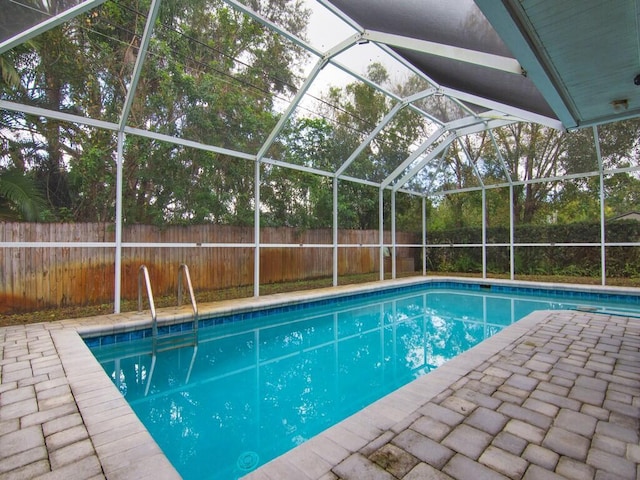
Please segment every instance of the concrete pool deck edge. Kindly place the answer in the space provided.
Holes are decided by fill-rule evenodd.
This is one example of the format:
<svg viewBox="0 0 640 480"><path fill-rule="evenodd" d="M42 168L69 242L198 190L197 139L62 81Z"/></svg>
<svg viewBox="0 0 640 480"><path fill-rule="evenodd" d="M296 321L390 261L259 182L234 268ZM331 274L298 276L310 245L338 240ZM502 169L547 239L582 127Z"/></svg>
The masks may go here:
<svg viewBox="0 0 640 480"><path fill-rule="evenodd" d="M0 477L5 478L57 478L162 479L180 478L85 344L80 335L108 334L148 325L150 320L136 313L131 313L22 326L0 328L1 367L0 396ZM432 372L397 390L297 448L250 474L250 479L299 478L304 479L337 478L330 470L359 448L365 448L385 431L396 432L408 424L417 410L447 389L472 369L531 331L551 313L535 312ZM317 299L330 295L380 290L381 283L335 287L320 290L229 301L200 306L202 315L221 314L238 309L255 309ZM384 282L384 289L420 283L451 281L537 287L639 295L638 290L607 287L542 284L447 277L416 277ZM181 321L189 313L184 309L167 309L162 311L163 322Z"/></svg>

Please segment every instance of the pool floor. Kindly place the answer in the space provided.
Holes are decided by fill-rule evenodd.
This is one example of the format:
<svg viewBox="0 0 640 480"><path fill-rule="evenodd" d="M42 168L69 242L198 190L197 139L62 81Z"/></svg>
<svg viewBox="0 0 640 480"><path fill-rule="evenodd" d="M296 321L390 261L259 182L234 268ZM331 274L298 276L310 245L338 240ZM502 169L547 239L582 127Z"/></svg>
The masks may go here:
<svg viewBox="0 0 640 480"><path fill-rule="evenodd" d="M247 476L250 480L294 478L299 479L398 478L409 480L445 474L452 478L526 478L619 478L639 477L640 448L638 434L640 414L640 319L587 312L550 311L536 312L432 372L412 382ZM179 477L89 351L77 332L122 328L122 324L142 323L136 314L0 328L0 477L5 478L61 478L158 479ZM229 303L215 308L232 308Z"/></svg>

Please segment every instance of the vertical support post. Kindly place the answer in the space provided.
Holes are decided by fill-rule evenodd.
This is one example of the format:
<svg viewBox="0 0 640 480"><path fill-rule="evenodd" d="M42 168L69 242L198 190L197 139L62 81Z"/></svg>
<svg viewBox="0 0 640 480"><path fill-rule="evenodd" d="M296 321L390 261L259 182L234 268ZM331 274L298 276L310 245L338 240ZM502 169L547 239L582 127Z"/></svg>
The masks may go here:
<svg viewBox="0 0 640 480"><path fill-rule="evenodd" d="M514 246L515 240L514 215L513 195L514 193L513 184L509 184L509 197L510 205L509 203L510 226L510 238L509 242L510 254L510 279L513 280L515 279L515 250Z"/></svg>
<svg viewBox="0 0 640 480"><path fill-rule="evenodd" d="M501 153L492 131L489 129L489 135L496 153L500 162L503 171L509 183L509 208L510 230L509 251L510 263L510 279L514 281L515 275L515 254L514 241L515 237L514 228L514 213L513 196L514 192L513 187L513 182L508 168Z"/></svg>
<svg viewBox="0 0 640 480"><path fill-rule="evenodd" d="M606 285L606 237L605 214L605 199L604 176L604 170L597 126L593 126L593 130L594 142L598 164L599 174L599 190L600 212L600 238L601 260L601 285Z"/></svg>
<svg viewBox="0 0 640 480"><path fill-rule="evenodd" d="M254 297L258 297L260 294L260 247L261 243L260 232L260 192L261 174L260 176L261 162L257 158L255 163L254 182L255 207L254 216L254 244L255 242L254 251Z"/></svg>
<svg viewBox="0 0 640 480"><path fill-rule="evenodd" d="M487 228L486 205L486 190L484 187L482 190L482 278L485 279L487 278Z"/></svg>
<svg viewBox="0 0 640 480"><path fill-rule="evenodd" d="M333 286L338 286L338 267L339 269L338 260L338 185L339 181L337 177L333 177L333 233L332 231L333 238Z"/></svg>
<svg viewBox="0 0 640 480"><path fill-rule="evenodd" d="M607 270L606 265L606 237L605 214L605 200L604 175L602 169L599 174L600 180L600 217L601 223L600 227L601 245L601 285L606 285Z"/></svg>
<svg viewBox="0 0 640 480"><path fill-rule="evenodd" d="M116 240L114 268L115 272L114 295L114 313L120 313L121 305L122 237L122 194L123 172L123 152L125 135L124 130L132 107L137 86L142 73L142 69L147 55L147 50L160 7L161 0L152 0L138 51L132 73L131 81L125 98L119 121L117 145L116 199Z"/></svg>
<svg viewBox="0 0 640 480"><path fill-rule="evenodd" d="M115 220L115 253L114 276L114 313L120 313L121 306L122 254L122 242L123 204L122 200L123 192L123 152L125 135L123 131L119 131L117 138L116 171L116 197L115 201L116 205Z"/></svg>
<svg viewBox="0 0 640 480"><path fill-rule="evenodd" d="M397 255L396 234L396 191L392 189L391 196L391 231L392 253L392 258L391 262L392 266L392 277L394 280L397 276L397 268L396 259Z"/></svg>
<svg viewBox="0 0 640 480"><path fill-rule="evenodd" d="M427 228L426 207L426 198L424 195L422 198L422 262L423 266L422 271L423 276L426 276L427 268L426 243L427 238L426 233Z"/></svg>
<svg viewBox="0 0 640 480"><path fill-rule="evenodd" d="M380 266L379 270L380 272L379 279L384 281L384 220L383 205L384 201L383 196L383 190L381 187L379 190L379 262Z"/></svg>

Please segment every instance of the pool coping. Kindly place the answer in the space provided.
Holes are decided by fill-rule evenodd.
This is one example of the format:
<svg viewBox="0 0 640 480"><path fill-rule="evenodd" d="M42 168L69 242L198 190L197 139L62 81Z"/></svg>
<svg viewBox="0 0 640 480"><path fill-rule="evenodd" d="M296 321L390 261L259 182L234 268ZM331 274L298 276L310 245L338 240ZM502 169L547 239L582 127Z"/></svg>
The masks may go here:
<svg viewBox="0 0 640 480"><path fill-rule="evenodd" d="M50 473L65 473L65 478L91 478L95 475L119 479L171 479L180 477L87 347L81 336L131 331L149 323L149 318L137 313L125 313L0 329L2 350L2 377L0 385L0 432L0 446L9 445L4 456L0 453L0 464L17 466L11 471L34 471L36 463L43 470L43 460L29 462L28 451L14 445L16 439L33 438L26 446L40 442L46 447ZM283 474L291 472L290 478L320 478L329 474L332 466L327 460L326 449L346 442L345 447L353 448L353 441L373 440L372 435L381 428L390 428L459 379L468 371L527 333L546 317L548 312L540 311L531 314L428 374L393 392L345 420L250 474L251 479L283 478ZM639 295L638 289L450 277L412 277L398 280L328 288L200 305L201 315L221 315L236 311L251 311L331 296L370 292L422 283L446 281L514 286L528 285L534 288ZM161 323L181 322L190 315L186 308L159 309ZM73 428L78 439L64 439L70 429L64 428L65 420L79 415L82 423ZM34 394L36 412L32 402L8 401L16 390ZM53 385L67 393L48 398L46 394ZM39 433L24 426L41 425ZM83 464L84 474L77 469Z"/></svg>

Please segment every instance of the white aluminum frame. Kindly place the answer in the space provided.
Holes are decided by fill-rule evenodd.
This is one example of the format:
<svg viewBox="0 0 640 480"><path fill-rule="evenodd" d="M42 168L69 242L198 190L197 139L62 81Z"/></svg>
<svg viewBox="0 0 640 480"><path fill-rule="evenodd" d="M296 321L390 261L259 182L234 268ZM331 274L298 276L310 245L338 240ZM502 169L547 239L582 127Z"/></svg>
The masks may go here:
<svg viewBox="0 0 640 480"><path fill-rule="evenodd" d="M254 296L260 296L260 252L262 248L332 248L332 285L338 286L338 256L340 248L379 248L380 281L385 279L384 264L385 248L391 251L391 277L396 278L396 252L399 247L421 248L423 263L422 274L427 275L426 248L475 247L482 248L482 277L487 278L487 247L510 247L510 278L515 279L514 252L518 246L535 247L565 246L576 247L599 247L601 251L602 286L606 284L606 248L610 246L640 246L640 242L606 242L604 180L604 174L640 171L640 166L605 170L601 156L597 126L593 129L599 171L514 182L499 151L492 129L520 121L534 122L554 128L562 128L561 122L497 102L441 86L409 64L388 46L400 46L448 56L514 73L521 73L520 63L506 58L472 51L363 29L325 0L317 0L353 27L356 33L323 52L271 22L236 0L223 0L228 4L281 35L318 58L314 67L256 154L247 153L127 126L127 122L162 0L153 0L150 9L126 97L118 123L96 119L0 100L1 109L74 123L115 132L117 136L115 238L115 242L0 242L0 248L113 248L115 253L114 313L120 312L121 302L122 249L127 248L254 248ZM124 242L122 237L123 217L122 209L124 146L126 135L134 135L254 162L255 207L254 218L254 241L250 243L182 243ZM285 162L265 156L321 70L329 63L361 82L384 94L396 103L380 122L334 172ZM539 182L558 181L599 175L601 237L599 242L553 243L516 243L514 233L513 186ZM332 212L332 244L304 244L262 243L260 236L260 206L261 168L263 164L281 167L332 178L333 207ZM380 183L344 174L351 164L404 107L410 109L439 128L423 142ZM427 197L482 190L482 244L428 244L426 201ZM335 60L336 56L363 40L375 42L386 52L433 86L403 99ZM379 193L379 242L375 244L338 244L338 197L340 181L348 181L377 188ZM455 140L459 142L479 181L479 186L454 190L433 192L433 182L419 192L405 186L427 167L435 167L436 174L442 168L448 148ZM486 185L460 138L488 130L507 182ZM486 189L509 187L510 209L510 243L487 244L486 217ZM396 239L396 196L398 192L420 197L422 204L422 239L420 244L397 244ZM84 1L75 7L1 43L1 53L100 4L105 0ZM444 124L414 103L434 94L444 95L466 112L469 116ZM384 243L384 194L388 190L391 196L391 241ZM472 103L491 110L477 115L464 102Z"/></svg>

